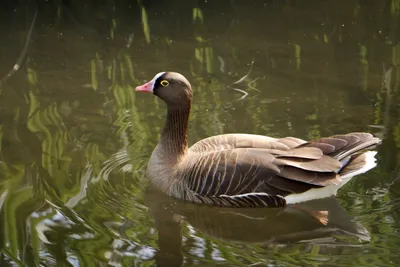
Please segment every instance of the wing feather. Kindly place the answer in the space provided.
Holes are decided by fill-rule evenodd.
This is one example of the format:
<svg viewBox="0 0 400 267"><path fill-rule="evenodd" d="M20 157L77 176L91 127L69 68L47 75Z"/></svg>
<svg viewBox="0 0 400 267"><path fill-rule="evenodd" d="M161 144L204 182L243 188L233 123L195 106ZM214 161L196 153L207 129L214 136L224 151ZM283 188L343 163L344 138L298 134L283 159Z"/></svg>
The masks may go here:
<svg viewBox="0 0 400 267"><path fill-rule="evenodd" d="M290 166L309 171L322 172L337 172L341 169L342 165L340 161L331 157L323 155L318 159L312 160L305 158L278 158L273 162L280 166Z"/></svg>

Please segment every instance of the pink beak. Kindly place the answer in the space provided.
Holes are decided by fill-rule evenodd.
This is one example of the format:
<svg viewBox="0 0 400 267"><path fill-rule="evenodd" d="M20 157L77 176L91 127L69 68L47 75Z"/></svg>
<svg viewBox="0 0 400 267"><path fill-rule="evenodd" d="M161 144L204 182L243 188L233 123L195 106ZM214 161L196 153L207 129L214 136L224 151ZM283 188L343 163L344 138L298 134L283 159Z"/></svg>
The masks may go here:
<svg viewBox="0 0 400 267"><path fill-rule="evenodd" d="M137 86L135 90L138 92L146 92L153 93L153 81L149 81L151 82L148 82L142 85L138 86Z"/></svg>

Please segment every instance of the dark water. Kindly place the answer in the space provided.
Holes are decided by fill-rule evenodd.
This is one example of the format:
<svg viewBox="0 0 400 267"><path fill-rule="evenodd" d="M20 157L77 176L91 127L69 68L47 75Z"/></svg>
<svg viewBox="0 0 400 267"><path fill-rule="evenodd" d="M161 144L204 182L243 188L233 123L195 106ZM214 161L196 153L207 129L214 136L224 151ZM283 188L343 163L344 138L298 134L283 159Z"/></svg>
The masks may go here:
<svg viewBox="0 0 400 267"><path fill-rule="evenodd" d="M25 1L9 1L0 2L0 74L3 78L0 90L0 266L354 266L398 266L400 261L400 103L400 0L366 1L210 1L74 1ZM378 150L378 167L354 179L341 190L336 198L325 199L282 209L242 210L203 207L173 200L151 189L144 174L147 160L158 139L166 108L155 96L134 93L135 86L165 70L181 71L191 82L194 90L194 105L190 125L190 143L205 137L221 133L242 132L276 136L295 136L306 139L354 131L367 131L382 137L384 141ZM7 75L17 61L20 68Z"/></svg>

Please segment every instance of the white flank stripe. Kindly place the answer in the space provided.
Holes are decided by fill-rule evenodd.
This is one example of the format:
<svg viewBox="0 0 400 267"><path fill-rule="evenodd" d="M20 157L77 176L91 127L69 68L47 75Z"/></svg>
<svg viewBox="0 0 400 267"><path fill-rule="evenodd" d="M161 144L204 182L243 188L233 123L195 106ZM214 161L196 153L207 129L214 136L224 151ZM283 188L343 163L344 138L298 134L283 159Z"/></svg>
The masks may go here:
<svg viewBox="0 0 400 267"><path fill-rule="evenodd" d="M221 197L238 198L249 196L272 196L266 193L261 192L257 192L255 193L247 193L235 195L227 195L223 194L219 196ZM279 196L278 194L277 196Z"/></svg>
<svg viewBox="0 0 400 267"><path fill-rule="evenodd" d="M341 177L342 179L342 183L335 185L331 185L321 188L315 189L311 189L303 193L297 194L292 194L285 197L287 204L293 204L307 201L315 199L319 199L329 197L337 194L337 190L347 183L353 177L360 174L368 171L376 166L376 162L375 156L377 152L375 151L369 151L365 152L366 160L366 164L361 168L357 171L348 174Z"/></svg>

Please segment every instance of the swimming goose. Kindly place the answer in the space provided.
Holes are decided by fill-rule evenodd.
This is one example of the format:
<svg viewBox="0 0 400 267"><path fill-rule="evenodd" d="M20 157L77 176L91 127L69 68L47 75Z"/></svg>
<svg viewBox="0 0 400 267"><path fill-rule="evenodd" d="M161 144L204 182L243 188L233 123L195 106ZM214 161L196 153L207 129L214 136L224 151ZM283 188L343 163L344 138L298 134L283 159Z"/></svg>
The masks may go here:
<svg viewBox="0 0 400 267"><path fill-rule="evenodd" d="M309 141L293 137L276 138L259 135L238 133L213 136L199 141L188 149L188 125L192 99L192 89L188 80L182 75L176 72L159 72L151 81L136 87L136 91L153 93L167 104L167 112L166 121L160 139L151 156L147 168L147 176L155 187L173 197L197 203L231 207L277 207L336 195L338 189L354 176L365 172L375 167L375 151L367 151L382 141L368 133L358 132L332 136Z"/></svg>

